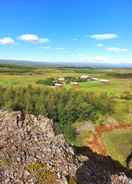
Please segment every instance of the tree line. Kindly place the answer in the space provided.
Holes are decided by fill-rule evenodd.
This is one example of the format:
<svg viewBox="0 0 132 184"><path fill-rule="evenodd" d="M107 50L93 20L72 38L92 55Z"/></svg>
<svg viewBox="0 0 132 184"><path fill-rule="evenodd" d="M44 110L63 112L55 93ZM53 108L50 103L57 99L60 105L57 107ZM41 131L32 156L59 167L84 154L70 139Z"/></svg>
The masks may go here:
<svg viewBox="0 0 132 184"><path fill-rule="evenodd" d="M113 98L105 93L98 95L96 93L92 93L76 91L72 89L53 89L41 87L34 87L30 85L26 87L0 87L0 108L4 110L22 111L26 113L30 113L36 115L36 116L43 115L53 120L57 131L63 133L68 139L72 139L74 136L74 132L72 128L72 125L75 121L92 120L94 123L99 117L107 114L110 115L114 112L114 103Z"/></svg>

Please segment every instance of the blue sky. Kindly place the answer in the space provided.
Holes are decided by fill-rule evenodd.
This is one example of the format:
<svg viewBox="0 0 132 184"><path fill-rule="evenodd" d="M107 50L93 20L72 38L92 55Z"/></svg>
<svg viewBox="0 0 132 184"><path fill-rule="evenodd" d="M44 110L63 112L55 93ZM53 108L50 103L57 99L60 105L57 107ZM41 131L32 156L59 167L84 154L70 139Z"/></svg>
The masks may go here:
<svg viewBox="0 0 132 184"><path fill-rule="evenodd" d="M132 0L20 0L0 0L0 58L17 59L40 61L45 61L76 62L91 62L132 63L132 40L131 42L132 34Z"/></svg>

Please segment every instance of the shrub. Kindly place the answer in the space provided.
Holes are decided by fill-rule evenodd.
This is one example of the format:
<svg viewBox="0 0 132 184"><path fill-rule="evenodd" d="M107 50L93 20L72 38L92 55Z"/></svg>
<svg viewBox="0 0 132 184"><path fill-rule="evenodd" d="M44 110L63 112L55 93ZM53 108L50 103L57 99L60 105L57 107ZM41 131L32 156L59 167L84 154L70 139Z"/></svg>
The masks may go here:
<svg viewBox="0 0 132 184"><path fill-rule="evenodd" d="M37 81L37 84L48 85L49 86L53 86L54 84L55 79L53 78L46 78L48 79L42 80Z"/></svg>
<svg viewBox="0 0 132 184"><path fill-rule="evenodd" d="M0 87L0 106L2 109L11 110L22 111L26 113L31 113L37 116L42 115L46 116L54 121L57 130L62 133L69 139L73 139L75 135L72 126L73 123L78 120L80 121L91 120L95 122L103 116L108 115L112 115L115 110L115 104L112 98L105 93L105 94L98 95L84 92L77 91L70 89L69 90L65 89L55 89L39 87L35 87L31 86L25 87L12 87L4 88Z"/></svg>

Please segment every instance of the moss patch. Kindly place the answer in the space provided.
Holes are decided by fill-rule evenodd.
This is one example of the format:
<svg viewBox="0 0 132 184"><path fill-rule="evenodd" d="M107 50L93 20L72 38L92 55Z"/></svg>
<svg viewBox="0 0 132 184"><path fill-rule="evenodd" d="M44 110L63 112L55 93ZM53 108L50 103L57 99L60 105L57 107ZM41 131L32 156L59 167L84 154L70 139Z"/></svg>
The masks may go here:
<svg viewBox="0 0 132 184"><path fill-rule="evenodd" d="M36 162L37 163L32 163L27 166L27 170L36 178L38 184L57 184L57 180L56 177L53 172L50 171L45 164L40 163Z"/></svg>

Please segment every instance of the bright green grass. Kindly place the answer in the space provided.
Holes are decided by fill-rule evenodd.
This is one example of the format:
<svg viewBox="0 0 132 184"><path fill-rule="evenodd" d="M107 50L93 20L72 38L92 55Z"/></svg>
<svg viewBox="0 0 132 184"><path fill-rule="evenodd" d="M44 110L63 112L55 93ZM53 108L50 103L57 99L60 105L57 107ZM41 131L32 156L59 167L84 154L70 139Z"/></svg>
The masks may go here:
<svg viewBox="0 0 132 184"><path fill-rule="evenodd" d="M101 70L93 69L95 70L85 69L77 69L65 68L61 69L57 68L36 68L28 70L27 68L22 69L18 67L17 68L17 74L16 72L16 68L13 68L13 66L10 70L8 69L10 68L6 67L5 68L1 68L0 75L0 85L8 86L9 85L17 85L21 86L32 85L37 85L38 87L37 81L39 80L43 80L47 78L58 78L68 76L78 77L84 74L85 74L86 70L88 75L89 74L95 77L102 79L109 79L111 83L105 84L104 84L98 81L94 81L80 82L80 88L77 88L82 91L99 93L106 92L111 95L118 96L119 96L125 92L123 91L132 91L132 86L131 79L125 79L125 80L108 76L108 72L112 72L112 70ZM70 88L77 89L73 86L69 85L65 85L65 88ZM12 74L9 73L8 70L11 71L14 73ZM121 70L114 70L114 72L118 72ZM21 70L25 72L24 74L20 72ZM123 69L124 72L129 72L129 70L124 71ZM5 69L7 70L5 73ZM43 86L44 88L44 85L40 85Z"/></svg>
<svg viewBox="0 0 132 184"><path fill-rule="evenodd" d="M68 76L75 77L79 78L78 77L82 75L87 74L100 79L109 79L111 83L104 84L98 81L94 81L80 82L80 88L76 88L76 87L69 84L64 86L67 88L74 88L79 90L98 93L105 92L114 96L118 96L122 94L126 91L128 91L132 92L132 79L130 78L124 79L120 78L116 78L111 74L120 73L132 73L132 69L100 69L80 68L47 68L49 67L35 68L22 66L10 65L0 65L0 85L7 85L5 86L12 85L17 85L21 86L30 85L37 85L38 87L37 81L40 80L44 80L47 78L58 78ZM130 100L126 102L130 104ZM44 87L44 84L40 86Z"/></svg>
<svg viewBox="0 0 132 184"><path fill-rule="evenodd" d="M130 78L129 80L125 80L115 79L111 78L110 81L110 83L104 84L98 81L92 81L84 82L80 83L80 89L86 91L95 92L97 91L99 93L103 92L107 92L108 94L115 95L119 96L120 95L126 91L131 91L132 89L132 84Z"/></svg>
<svg viewBox="0 0 132 184"><path fill-rule="evenodd" d="M119 95L123 93L125 91L130 91L132 90L132 86L131 81L127 80L123 81L124 80L115 80L111 79L111 82L108 84L103 84L97 81L80 82L80 87L79 89L83 91L94 92L99 92L97 93L106 92L109 94L115 95ZM0 85L19 85L23 86L28 85L38 85L37 82L39 80L43 80L50 77L54 77L58 78L61 76L66 76L70 75L71 76L70 74L66 75L65 73L62 75L55 73L51 73L53 74L47 74L35 75L37 74L31 75L0 75ZM66 88L74 88L74 86L69 85L65 85ZM73 73L72 75L74 75Z"/></svg>
<svg viewBox="0 0 132 184"><path fill-rule="evenodd" d="M8 86L17 84L18 83L14 80L0 80L0 85L7 85Z"/></svg>
<svg viewBox="0 0 132 184"><path fill-rule="evenodd" d="M121 164L126 165L126 160L128 156L131 152L132 146L132 129L128 129L124 130L115 130L109 133L108 132L103 134L102 136L102 140L104 144L106 147L108 154L115 160L121 161L120 162Z"/></svg>
<svg viewBox="0 0 132 184"><path fill-rule="evenodd" d="M0 65L0 80L10 80L8 81L14 80L25 84L26 83L35 83L37 80L42 79L55 77L56 78L67 76L79 77L80 76L86 74L93 76L91 77L96 77L102 79L108 79L110 80L110 84L102 84L98 81L92 81L84 82L80 83L81 89L85 89L90 90L93 88L93 90L96 88L104 90L105 89L120 89L125 86L126 87L125 89L129 88L131 86L132 88L131 79L122 80L118 78L115 78L111 75L108 74L112 73L110 74L117 73L122 73L120 72L126 73L131 72L132 74L132 70L128 69L129 70L121 69L113 69L115 70L109 69L96 69L84 68L80 69L74 68L51 68L45 67L39 68L25 67L13 65Z"/></svg>
<svg viewBox="0 0 132 184"><path fill-rule="evenodd" d="M102 84L100 82L96 81L89 81L85 82L80 82L80 87L83 88L87 88L96 87L100 87Z"/></svg>

